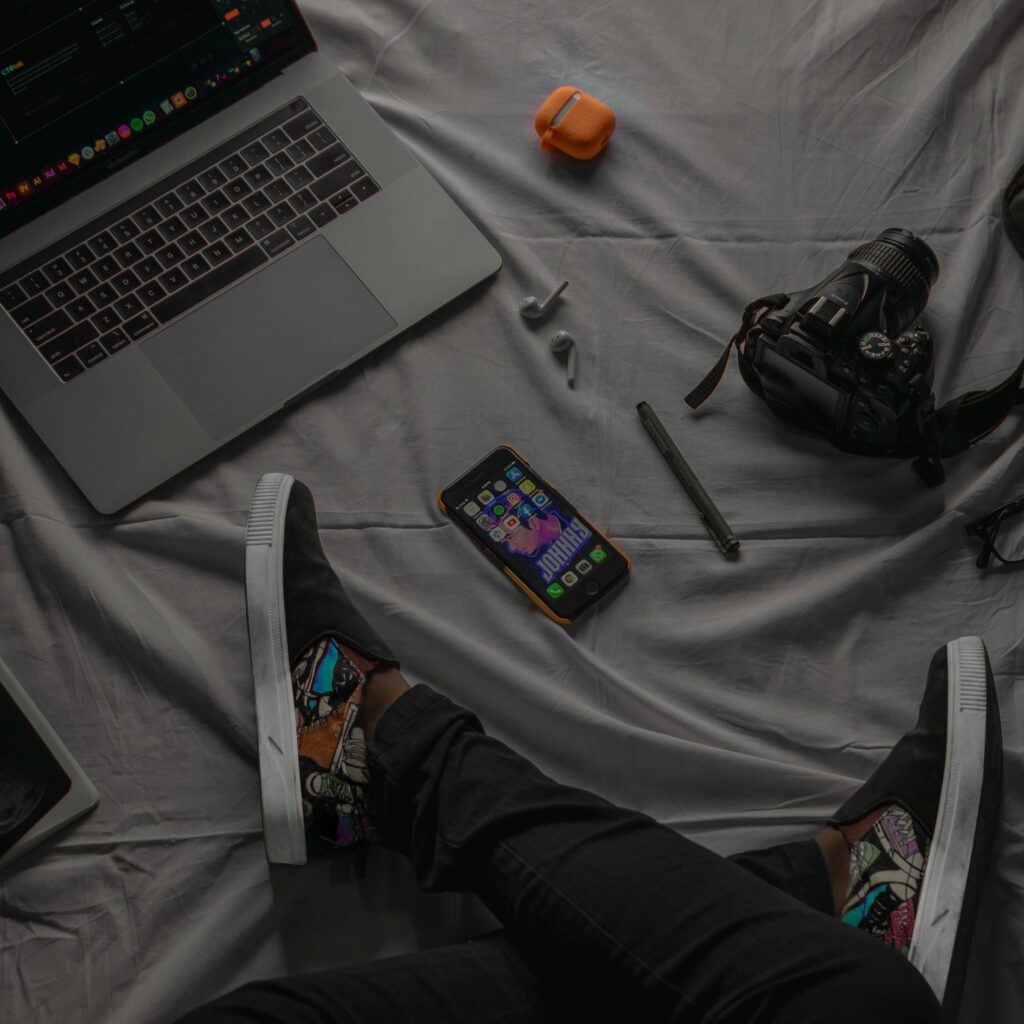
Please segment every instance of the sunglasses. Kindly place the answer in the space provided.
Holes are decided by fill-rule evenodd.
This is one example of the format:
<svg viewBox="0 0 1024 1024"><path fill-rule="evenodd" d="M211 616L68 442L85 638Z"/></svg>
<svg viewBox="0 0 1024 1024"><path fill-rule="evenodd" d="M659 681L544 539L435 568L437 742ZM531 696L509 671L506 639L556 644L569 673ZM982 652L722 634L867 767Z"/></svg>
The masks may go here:
<svg viewBox="0 0 1024 1024"><path fill-rule="evenodd" d="M1024 554L1020 557L1008 557L1012 547L1012 552L1024 551L1024 547L1017 538L1010 542L1005 539L1000 552L999 533L1000 529L1007 520L1024 511L1024 494L984 515L963 528L969 536L977 538L983 544L975 563L978 568L987 568L993 556L1004 564L1011 565L1024 563Z"/></svg>

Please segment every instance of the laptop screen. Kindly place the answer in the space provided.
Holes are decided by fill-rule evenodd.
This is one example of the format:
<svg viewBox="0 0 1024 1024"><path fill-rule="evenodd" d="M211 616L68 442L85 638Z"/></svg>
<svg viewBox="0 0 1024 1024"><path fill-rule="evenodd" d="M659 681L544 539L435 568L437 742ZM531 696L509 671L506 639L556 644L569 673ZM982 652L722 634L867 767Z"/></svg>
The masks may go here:
<svg viewBox="0 0 1024 1024"><path fill-rule="evenodd" d="M283 64L316 47L292 0L88 0L70 5L33 0L0 0L0 236L215 112L258 85Z"/></svg>

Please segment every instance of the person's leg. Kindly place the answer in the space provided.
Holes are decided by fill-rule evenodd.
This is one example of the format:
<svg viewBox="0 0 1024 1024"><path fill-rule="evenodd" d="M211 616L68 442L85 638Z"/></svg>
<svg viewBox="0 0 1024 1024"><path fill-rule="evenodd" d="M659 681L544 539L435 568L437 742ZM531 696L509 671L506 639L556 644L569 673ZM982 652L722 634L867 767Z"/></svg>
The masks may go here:
<svg viewBox="0 0 1024 1024"><path fill-rule="evenodd" d="M827 827L812 839L791 842L730 855L729 860L808 906L831 916L839 916L839 909L847 882L849 863L848 846L838 831ZM389 670L375 675L372 687L368 687L364 698L362 717L364 733L369 742L375 734L377 724L384 713L408 687L398 670Z"/></svg>
<svg viewBox="0 0 1024 1024"><path fill-rule="evenodd" d="M689 841L642 814L616 807L594 795L553 782L505 745L483 733L475 717L427 687L419 685L401 695L368 731L373 814L386 844L410 855L423 888L476 891L542 973L557 972L567 983L632 1000L638 1020L774 1023L854 1020L937 1022L939 1005L918 972L885 945L802 904L737 865Z"/></svg>
<svg viewBox="0 0 1024 1024"><path fill-rule="evenodd" d="M403 693L400 682L377 695L389 708L374 707L369 736L379 818L388 841L411 856L424 887L473 888L522 943L543 957L546 948L569 973L596 966L613 990L649 993L671 1020L812 1020L811 1008L845 997L851 1001L829 1011L830 1020L860 1019L869 1011L881 1020L938 1018L939 1010L951 1021L957 1014L979 897L998 819L1002 756L998 701L983 642L968 636L940 647L931 663L917 722L814 840L722 860L645 817L553 782L505 746L484 736L475 717L423 686ZM803 864L810 874L807 885L794 885ZM842 914L843 926L829 918L829 910Z"/></svg>

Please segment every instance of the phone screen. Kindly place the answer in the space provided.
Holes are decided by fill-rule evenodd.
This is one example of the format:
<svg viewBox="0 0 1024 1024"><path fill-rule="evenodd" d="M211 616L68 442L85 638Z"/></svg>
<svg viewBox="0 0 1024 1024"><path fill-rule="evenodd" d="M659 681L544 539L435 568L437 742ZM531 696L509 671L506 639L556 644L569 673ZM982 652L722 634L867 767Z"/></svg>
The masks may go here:
<svg viewBox="0 0 1024 1024"><path fill-rule="evenodd" d="M441 500L460 526L530 588L558 617L571 619L577 616L626 574L629 565L623 555L559 493L512 450L501 446L443 492Z"/></svg>

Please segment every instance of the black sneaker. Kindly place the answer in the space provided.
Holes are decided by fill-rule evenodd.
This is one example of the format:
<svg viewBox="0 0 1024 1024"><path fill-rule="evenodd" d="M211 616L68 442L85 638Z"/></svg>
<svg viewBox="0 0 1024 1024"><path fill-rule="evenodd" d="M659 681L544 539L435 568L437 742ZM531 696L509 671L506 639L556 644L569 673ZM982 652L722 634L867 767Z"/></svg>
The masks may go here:
<svg viewBox="0 0 1024 1024"><path fill-rule="evenodd" d="M842 830L851 846L850 889L842 918L848 923L873 933L907 956L930 984L943 1007L945 1020L954 1020L959 1006L981 888L990 858L996 825L1002 778L1002 741L997 697L985 647L979 637L962 637L947 644L934 655L917 723L895 746L886 759L855 795L843 805L829 824Z"/></svg>
<svg viewBox="0 0 1024 1024"><path fill-rule="evenodd" d="M325 555L319 538L314 500L307 487L286 474L265 474L257 484L250 509L246 542L246 584L247 614L256 703L264 835L269 862L299 864L307 862L307 833L313 832L335 846L349 846L373 837L366 812L364 787L368 780L364 743L359 722L362 694L367 679L380 667L399 667L399 662L351 602Z"/></svg>

